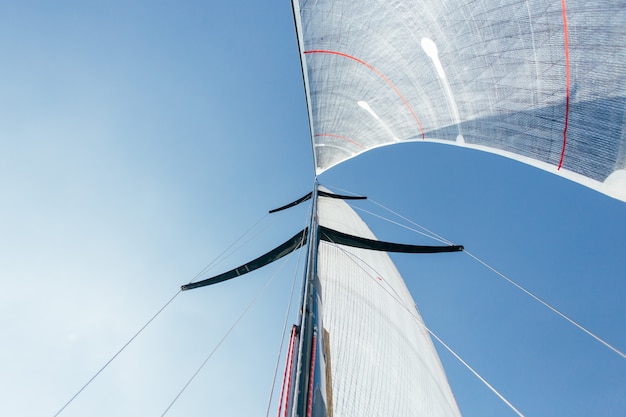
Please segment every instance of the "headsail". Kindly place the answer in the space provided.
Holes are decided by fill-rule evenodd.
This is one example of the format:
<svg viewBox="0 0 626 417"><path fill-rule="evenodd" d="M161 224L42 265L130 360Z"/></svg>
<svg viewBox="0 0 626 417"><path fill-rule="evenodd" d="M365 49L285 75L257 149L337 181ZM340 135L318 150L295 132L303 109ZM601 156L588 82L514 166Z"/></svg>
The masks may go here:
<svg viewBox="0 0 626 417"><path fill-rule="evenodd" d="M496 153L539 167L626 201L626 141L624 112L626 100L626 10L620 2L555 1L551 2L479 0L465 3L449 0L436 1L416 0L411 2L303 0L294 0L294 4L309 111L316 169L318 173L370 149L398 142L415 141L441 142Z"/></svg>

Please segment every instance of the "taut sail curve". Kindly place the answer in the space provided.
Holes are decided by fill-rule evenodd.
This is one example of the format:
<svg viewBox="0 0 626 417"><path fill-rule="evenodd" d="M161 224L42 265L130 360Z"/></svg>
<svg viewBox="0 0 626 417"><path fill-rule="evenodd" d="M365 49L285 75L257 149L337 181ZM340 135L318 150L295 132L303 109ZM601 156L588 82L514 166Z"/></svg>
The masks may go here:
<svg viewBox="0 0 626 417"><path fill-rule="evenodd" d="M316 171L320 173L333 166L373 148L400 142L415 141L438 142L487 151L519 160L573 180L626 202L626 141L624 117L626 98L626 10L619 1L591 2L578 0L530 1L481 0L469 2L417 0L400 2L379 1L293 0L308 103Z"/></svg>
<svg viewBox="0 0 626 417"><path fill-rule="evenodd" d="M330 377L326 387L333 392L326 398L332 398L332 415L337 417L364 416L418 416L459 417L459 411L437 354L412 298L396 268L386 253L340 245L322 240L319 246L317 271L321 285L324 335L329 346L326 362ZM344 201L319 197L319 226L338 230L344 233L376 239L368 227Z"/></svg>

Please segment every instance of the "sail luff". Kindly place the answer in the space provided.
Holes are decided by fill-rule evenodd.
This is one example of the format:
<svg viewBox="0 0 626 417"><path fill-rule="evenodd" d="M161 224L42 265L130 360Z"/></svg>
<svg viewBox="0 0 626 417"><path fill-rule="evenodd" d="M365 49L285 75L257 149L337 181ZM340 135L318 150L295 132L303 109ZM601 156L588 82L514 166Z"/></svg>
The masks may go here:
<svg viewBox="0 0 626 417"><path fill-rule="evenodd" d="M317 176L317 161L314 142L313 140L314 136L313 111L311 104L310 86L307 68L306 57L304 53L304 42L300 4L299 0L292 0L291 3L297 42L303 80L303 84L305 92L305 96L309 125L310 141L312 150L313 162L313 168L316 178Z"/></svg>

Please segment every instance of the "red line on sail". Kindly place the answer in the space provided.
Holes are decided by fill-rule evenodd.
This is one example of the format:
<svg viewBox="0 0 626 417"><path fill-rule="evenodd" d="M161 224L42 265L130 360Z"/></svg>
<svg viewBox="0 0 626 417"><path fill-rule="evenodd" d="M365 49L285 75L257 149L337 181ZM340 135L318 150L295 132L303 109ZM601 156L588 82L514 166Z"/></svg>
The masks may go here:
<svg viewBox="0 0 626 417"><path fill-rule="evenodd" d="M312 413L313 392L314 374L315 363L316 349L316 334L313 334L312 347L312 352L310 369L308 397L307 412L307 417L311 417Z"/></svg>
<svg viewBox="0 0 626 417"><path fill-rule="evenodd" d="M570 69L569 46L566 5L566 0L561 0L562 8L562 13L564 32L565 66L566 64L566 85L565 108L565 117L563 133L563 145L559 164L557 170L560 170L562 166L564 158L567 140L567 134L569 113L570 91Z"/></svg>
<svg viewBox="0 0 626 417"><path fill-rule="evenodd" d="M423 139L425 138L424 130L418 118L408 102L393 83L383 74L371 65L360 59L350 55L341 52L328 50L310 50L303 53L308 54L321 53L341 56L355 61L365 66L374 72L384 80L394 91L403 102L410 112L418 125Z"/></svg>
<svg viewBox="0 0 626 417"><path fill-rule="evenodd" d="M332 134L316 134L315 137L319 137L323 136L332 137L338 138L349 142L363 149L365 149L365 147L359 143L346 137L340 135Z"/></svg>

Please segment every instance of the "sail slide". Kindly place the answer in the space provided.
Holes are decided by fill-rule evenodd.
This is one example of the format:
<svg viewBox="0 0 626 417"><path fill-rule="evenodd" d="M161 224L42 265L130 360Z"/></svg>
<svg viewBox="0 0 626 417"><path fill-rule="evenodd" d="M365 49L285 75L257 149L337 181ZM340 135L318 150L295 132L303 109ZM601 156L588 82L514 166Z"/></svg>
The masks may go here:
<svg viewBox="0 0 626 417"><path fill-rule="evenodd" d="M326 387L329 392L331 415L344 417L359 416L409 416L436 417L461 416L433 344L402 278L386 253L348 246L323 240L319 244L317 273L321 286L321 312L326 348L326 370L330 373ZM318 210L321 235L324 229L336 230L347 235L361 236L372 241L376 239L365 223L344 201L320 197Z"/></svg>
<svg viewBox="0 0 626 417"><path fill-rule="evenodd" d="M478 0L464 3L453 0L415 0L396 2L373 0L293 0L294 10L307 99L316 172L320 173L341 162L374 148L399 142L424 141L443 143L490 152L521 161L565 177L622 200L626 201L626 65L626 9L621 1L590 2L585 0L528 1Z"/></svg>

